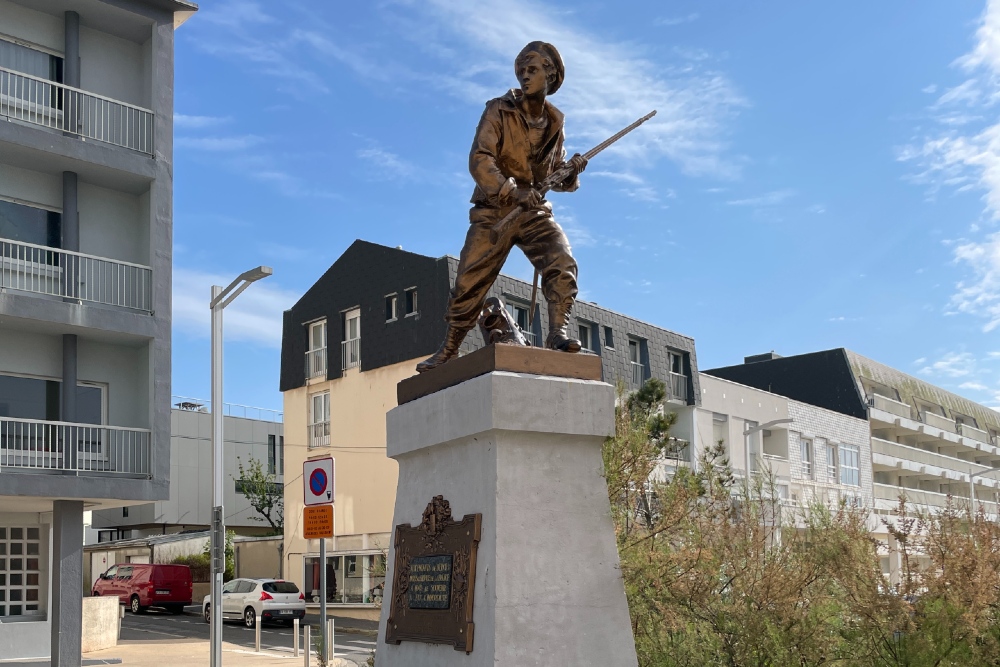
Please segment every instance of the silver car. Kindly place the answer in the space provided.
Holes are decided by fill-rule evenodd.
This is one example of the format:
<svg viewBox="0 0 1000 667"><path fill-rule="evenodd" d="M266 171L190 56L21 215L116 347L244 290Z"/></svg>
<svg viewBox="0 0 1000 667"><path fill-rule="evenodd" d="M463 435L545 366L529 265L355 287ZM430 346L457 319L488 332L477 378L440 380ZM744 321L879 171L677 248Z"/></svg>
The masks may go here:
<svg viewBox="0 0 1000 667"><path fill-rule="evenodd" d="M284 622L290 625L295 618L302 619L306 611L305 598L294 583L282 580L238 578L225 584L222 591L222 620L242 620L248 629L254 627L259 619L262 623L267 622ZM212 612L209 594L203 600L203 614L206 622L210 622Z"/></svg>

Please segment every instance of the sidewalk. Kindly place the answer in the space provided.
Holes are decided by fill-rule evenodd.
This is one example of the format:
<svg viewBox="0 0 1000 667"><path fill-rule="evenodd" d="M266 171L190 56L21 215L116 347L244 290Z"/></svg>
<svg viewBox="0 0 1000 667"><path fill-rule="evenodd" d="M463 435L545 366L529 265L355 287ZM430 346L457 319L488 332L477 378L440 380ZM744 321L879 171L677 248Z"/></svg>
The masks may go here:
<svg viewBox="0 0 1000 667"><path fill-rule="evenodd" d="M377 637L379 622L338 616L335 609L328 609L328 618L334 618L337 632L350 633L370 637ZM320 616L318 610L308 609L303 623L318 626L320 622ZM189 615L202 616L201 606L191 605L184 608L185 613Z"/></svg>
<svg viewBox="0 0 1000 667"><path fill-rule="evenodd" d="M84 662L92 664L100 660L120 659L120 663L107 664L120 664L124 667L203 667L209 664L209 644L203 640L164 640L160 641L120 641L117 647L84 654ZM250 649L227 643L223 643L224 664L245 667L293 667L303 664L304 658L301 653L297 658L291 653L282 653L271 651L255 653ZM356 662L337 658L336 667L358 667ZM318 661L313 656L313 665L318 665Z"/></svg>

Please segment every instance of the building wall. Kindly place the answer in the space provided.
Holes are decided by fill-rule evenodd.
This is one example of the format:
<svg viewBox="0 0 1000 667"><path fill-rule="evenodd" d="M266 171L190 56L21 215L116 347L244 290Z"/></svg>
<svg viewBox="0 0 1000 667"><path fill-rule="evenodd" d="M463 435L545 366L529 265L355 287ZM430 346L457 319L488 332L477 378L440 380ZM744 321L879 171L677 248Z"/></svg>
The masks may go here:
<svg viewBox="0 0 1000 667"><path fill-rule="evenodd" d="M171 415L171 439L170 458L171 480L169 498L165 501L129 507L125 517L122 509L98 510L93 513L93 529L136 528L134 537L209 526L211 522L212 492L212 419L210 413L174 409ZM268 435L281 439L284 424L226 416L224 420L224 449L223 498L227 527L241 533L268 533L271 529L267 522L254 520L258 515L244 495L236 492L236 481L239 477L238 463L257 459L266 465L268 460ZM280 484L284 477L277 475Z"/></svg>
<svg viewBox="0 0 1000 667"><path fill-rule="evenodd" d="M62 182L59 176L22 168L0 162L0 196L13 199L51 209L61 211L62 205Z"/></svg>
<svg viewBox="0 0 1000 667"><path fill-rule="evenodd" d="M285 576L304 589L303 556L319 554L319 542L302 538L303 493L302 464L308 458L333 456L336 462L335 479L334 528L336 537L328 546L328 552L388 550L391 529L398 469L396 462L386 456L385 414L396 405L396 384L415 373L416 358L362 373L352 368L338 381L322 381L284 393L286 482L285 489ZM310 395L329 390L330 394L331 416L331 446L309 449L307 428Z"/></svg>
<svg viewBox="0 0 1000 667"><path fill-rule="evenodd" d="M726 428L726 445L733 470L747 471L747 462L744 432L747 428L745 422L749 420L761 424L774 420L788 418L788 399L702 374L701 380L701 409L697 412L698 426L697 455L714 445L713 413L727 415Z"/></svg>
<svg viewBox="0 0 1000 667"><path fill-rule="evenodd" d="M145 108L149 106L148 97L144 94L146 89L145 80L148 76L142 67L144 63L144 45L102 32L82 25L80 31L81 88L86 91Z"/></svg>
<svg viewBox="0 0 1000 667"><path fill-rule="evenodd" d="M250 537L238 538L234 541L235 561L235 576L250 578L283 578L282 563L283 536L273 537Z"/></svg>
<svg viewBox="0 0 1000 667"><path fill-rule="evenodd" d="M87 254L149 266L149 254L148 211L142 208L140 196L100 187L83 182L79 186L80 252Z"/></svg>
<svg viewBox="0 0 1000 667"><path fill-rule="evenodd" d="M31 10L21 5L15 4L6 0L0 0L0 33L34 43L61 54L64 47L63 21L58 17L41 12Z"/></svg>
<svg viewBox="0 0 1000 667"><path fill-rule="evenodd" d="M800 480L798 486L801 491L799 499L808 500L822 494L826 489L835 490L842 494L859 496L864 507L873 509L872 482L872 459L869 422L797 401L788 400L789 416L795 420L789 427L789 453L793 480ZM859 473L860 487L852 487L840 484L839 480L828 476L826 443L832 443L858 446L860 468ZM802 483L806 478L802 466L801 449L798 445L798 438L803 435L814 439L814 484ZM833 501L839 499L831 494L827 499Z"/></svg>

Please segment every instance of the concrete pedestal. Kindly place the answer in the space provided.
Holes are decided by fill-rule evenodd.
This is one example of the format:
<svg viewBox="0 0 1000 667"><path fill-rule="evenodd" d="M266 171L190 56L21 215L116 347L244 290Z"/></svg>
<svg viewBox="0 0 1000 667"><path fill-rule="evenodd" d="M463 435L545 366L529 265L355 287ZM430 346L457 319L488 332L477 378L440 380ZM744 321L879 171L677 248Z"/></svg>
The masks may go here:
<svg viewBox="0 0 1000 667"><path fill-rule="evenodd" d="M435 495L444 495L456 520L473 513L482 513L482 538L479 545L474 607L475 639L471 655L449 646L406 641L398 645L384 643L390 596L387 588L380 624L377 664L382 667L606 665L627 666L637 664L626 599L620 571L601 460L601 444L614 430L614 389L607 383L495 371L401 405L387 414L387 454L399 462L399 476L393 524L420 524L423 510ZM387 587L393 582L394 550L389 551Z"/></svg>

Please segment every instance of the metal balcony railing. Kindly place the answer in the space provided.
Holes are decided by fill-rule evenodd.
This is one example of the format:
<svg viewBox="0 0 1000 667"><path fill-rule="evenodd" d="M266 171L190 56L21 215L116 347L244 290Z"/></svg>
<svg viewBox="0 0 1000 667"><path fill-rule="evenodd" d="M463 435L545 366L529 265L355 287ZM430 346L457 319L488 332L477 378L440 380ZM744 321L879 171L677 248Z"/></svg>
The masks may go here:
<svg viewBox="0 0 1000 667"><path fill-rule="evenodd" d="M223 407L223 416L278 423L283 423L283 412L271 409L224 402ZM174 408L185 411L211 414L211 400L177 395L171 395L171 403Z"/></svg>
<svg viewBox="0 0 1000 667"><path fill-rule="evenodd" d="M633 385L640 388L645 380L645 367L640 363L630 361L631 371L631 380Z"/></svg>
<svg viewBox="0 0 1000 667"><path fill-rule="evenodd" d="M667 385L668 397L671 398L686 401L688 397L687 382L687 377L682 374L671 372L668 375L668 387Z"/></svg>
<svg viewBox="0 0 1000 667"><path fill-rule="evenodd" d="M151 431L144 429L0 417L0 473L17 470L74 472L78 474L111 475L130 477L149 477L152 468Z"/></svg>
<svg viewBox="0 0 1000 667"><path fill-rule="evenodd" d="M315 350L306 351L305 356L306 379L326 376L327 372L327 348L323 347Z"/></svg>
<svg viewBox="0 0 1000 667"><path fill-rule="evenodd" d="M4 239L0 239L0 288L74 299L152 313L152 271L150 267L54 248Z"/></svg>
<svg viewBox="0 0 1000 667"><path fill-rule="evenodd" d="M150 110L37 77L0 67L0 116L50 128L152 155L154 148L153 136L154 114Z"/></svg>
<svg viewBox="0 0 1000 667"><path fill-rule="evenodd" d="M330 446L330 422L314 423L309 427L310 435L309 447Z"/></svg>
<svg viewBox="0 0 1000 667"><path fill-rule="evenodd" d="M342 369L344 370L359 366L360 360L360 339L342 341Z"/></svg>

